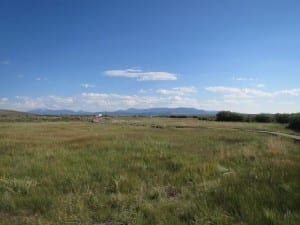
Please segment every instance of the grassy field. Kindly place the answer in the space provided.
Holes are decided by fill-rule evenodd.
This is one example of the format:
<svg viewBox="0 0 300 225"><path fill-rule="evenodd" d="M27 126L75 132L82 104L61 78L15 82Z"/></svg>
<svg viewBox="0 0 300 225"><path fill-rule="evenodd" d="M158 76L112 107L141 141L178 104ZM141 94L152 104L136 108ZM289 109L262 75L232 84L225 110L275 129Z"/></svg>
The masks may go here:
<svg viewBox="0 0 300 225"><path fill-rule="evenodd" d="M247 131L247 129L258 129L290 132L280 124L228 123L201 121L194 119L146 118L107 118L103 123L77 122L0 122L0 224L74 224L97 225L124 224L167 225L203 225L266 225L271 224L300 225L300 143L289 139Z"/></svg>

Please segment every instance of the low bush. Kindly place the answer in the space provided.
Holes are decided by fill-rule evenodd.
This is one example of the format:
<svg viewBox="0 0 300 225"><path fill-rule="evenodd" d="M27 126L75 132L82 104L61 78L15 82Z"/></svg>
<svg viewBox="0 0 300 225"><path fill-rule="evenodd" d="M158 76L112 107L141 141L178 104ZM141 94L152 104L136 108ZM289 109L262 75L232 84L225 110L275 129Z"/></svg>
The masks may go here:
<svg viewBox="0 0 300 225"><path fill-rule="evenodd" d="M274 118L275 116L275 121L278 123L289 123L290 117L290 115L288 114L275 114Z"/></svg>
<svg viewBox="0 0 300 225"><path fill-rule="evenodd" d="M272 122L273 118L272 119L272 115L268 114L257 114L255 117L255 121L258 122L267 122L265 123L269 122Z"/></svg>
<svg viewBox="0 0 300 225"><path fill-rule="evenodd" d="M238 122L238 121L240 122L245 120L245 118L243 114L227 111L221 111L217 113L216 118L217 121L229 121Z"/></svg>
<svg viewBox="0 0 300 225"><path fill-rule="evenodd" d="M288 128L295 130L296 130L300 131L300 113L296 114L295 114L292 116L291 117L289 121Z"/></svg>

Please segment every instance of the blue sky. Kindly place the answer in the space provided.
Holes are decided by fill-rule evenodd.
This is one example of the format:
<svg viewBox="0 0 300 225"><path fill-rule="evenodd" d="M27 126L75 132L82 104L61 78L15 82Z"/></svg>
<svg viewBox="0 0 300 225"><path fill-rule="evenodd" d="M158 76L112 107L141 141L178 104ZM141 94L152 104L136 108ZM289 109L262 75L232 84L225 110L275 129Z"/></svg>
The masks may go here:
<svg viewBox="0 0 300 225"><path fill-rule="evenodd" d="M213 110L227 110L252 113L269 112L300 112L300 1L284 0L145 0L42 0L0 0L0 108L26 111L36 108L66 109L92 111L113 110L130 108L169 107L192 107Z"/></svg>

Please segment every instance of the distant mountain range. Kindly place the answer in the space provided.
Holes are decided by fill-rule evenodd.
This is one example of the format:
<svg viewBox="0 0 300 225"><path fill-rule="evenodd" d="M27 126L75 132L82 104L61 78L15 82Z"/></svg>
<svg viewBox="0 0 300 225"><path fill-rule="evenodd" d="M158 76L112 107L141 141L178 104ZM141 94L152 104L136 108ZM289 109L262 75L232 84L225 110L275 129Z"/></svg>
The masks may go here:
<svg viewBox="0 0 300 225"><path fill-rule="evenodd" d="M110 111L112 112L104 111L96 112L76 111L63 109L61 110L39 109L35 109L28 112L40 115L93 115L101 113L102 114L117 116L135 116L133 115L142 116L156 116L163 115L161 116L174 115L214 115L218 112L216 111L209 111L200 109L181 107L177 107L179 108L155 108L141 109L131 108L124 110Z"/></svg>

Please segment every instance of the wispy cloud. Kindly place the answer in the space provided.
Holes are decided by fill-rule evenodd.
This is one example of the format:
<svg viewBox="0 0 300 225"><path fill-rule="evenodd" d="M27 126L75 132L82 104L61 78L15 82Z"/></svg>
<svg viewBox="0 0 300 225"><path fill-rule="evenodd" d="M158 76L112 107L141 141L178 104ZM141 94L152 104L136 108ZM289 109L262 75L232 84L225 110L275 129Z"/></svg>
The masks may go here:
<svg viewBox="0 0 300 225"><path fill-rule="evenodd" d="M197 89L193 86L190 86L186 87L177 87L170 89L158 89L156 92L163 95L176 95L180 96L187 95L194 93L198 92L197 91Z"/></svg>
<svg viewBox="0 0 300 225"><path fill-rule="evenodd" d="M140 94L144 94L147 93L147 90L143 89L140 89L139 92Z"/></svg>
<svg viewBox="0 0 300 225"><path fill-rule="evenodd" d="M7 65L11 63L9 60L2 60L1 62L0 60L0 64Z"/></svg>
<svg viewBox="0 0 300 225"><path fill-rule="evenodd" d="M250 77L234 77L233 80L240 81L252 81L256 80L256 78Z"/></svg>
<svg viewBox="0 0 300 225"><path fill-rule="evenodd" d="M274 93L277 95L283 95L281 94L285 95L298 96L300 96L300 88L296 88L294 89L289 89L281 90Z"/></svg>
<svg viewBox="0 0 300 225"><path fill-rule="evenodd" d="M247 99L255 97L272 97L273 95L272 93L266 92L260 90L248 88L241 88L231 87L217 86L213 86L211 87L206 87L205 89L208 91L216 93L223 94L224 98L231 99L236 98L240 99L244 99L247 98Z"/></svg>
<svg viewBox="0 0 300 225"><path fill-rule="evenodd" d="M1 98L0 99L0 104L4 104L8 103L8 98L7 97L3 97Z"/></svg>
<svg viewBox="0 0 300 225"><path fill-rule="evenodd" d="M261 83L259 84L257 84L256 87L259 88L265 88L265 85Z"/></svg>
<svg viewBox="0 0 300 225"><path fill-rule="evenodd" d="M86 83L82 83L81 86L81 87L86 88L94 88L95 86L96 85Z"/></svg>
<svg viewBox="0 0 300 225"><path fill-rule="evenodd" d="M159 96L147 95L149 96L129 95L111 94L103 93L83 93L80 97L82 102L85 104L89 104L89 106L93 105L98 108L102 108L110 110L131 108L130 107L140 108L161 107L161 106L168 107L177 107L181 106L190 107L194 107L199 108L201 105L199 100L185 96Z"/></svg>
<svg viewBox="0 0 300 225"><path fill-rule="evenodd" d="M298 96L300 96L300 88L281 90L273 92L261 91L263 90L248 88L227 87L221 86L213 86L211 87L206 87L205 90L216 93L222 94L224 98L229 99L249 99L256 98L269 97L273 97L281 95Z"/></svg>
<svg viewBox="0 0 300 225"><path fill-rule="evenodd" d="M122 70L110 70L104 71L104 73L106 76L115 77L121 77L134 78L138 81L144 81L163 80L177 80L177 75L172 73L166 72L145 72L141 70L133 69L126 69Z"/></svg>
<svg viewBox="0 0 300 225"><path fill-rule="evenodd" d="M19 74L18 73L17 78L21 79L25 77L24 76L23 74Z"/></svg>
<svg viewBox="0 0 300 225"><path fill-rule="evenodd" d="M299 102L298 98L291 99L279 98L274 97L283 95L294 96L300 96L300 89L292 89L282 90L275 92L259 92L253 89L247 90L238 88L222 87L208 87L207 90L216 93L220 93L223 98L213 97L213 99L201 100L195 96L190 95L168 94L159 94L155 91L148 92L144 94L134 95L130 95L114 93L90 92L85 92L78 95L64 97L58 96L45 96L35 97L17 96L13 99L9 101L5 98L0 99L2 103L2 108L7 108L25 111L37 108L62 109L93 111L112 111L120 109L135 108L168 107L187 107L202 108L210 110L228 110L248 113L271 112L299 112ZM282 107L284 103L286 107Z"/></svg>
<svg viewBox="0 0 300 225"><path fill-rule="evenodd" d="M136 108L165 107L191 107L200 108L201 105L198 99L187 96L168 96L146 95L142 96L138 95L125 95L113 93L85 92L79 95L67 97L51 96L43 96L34 98L26 96L16 96L13 103L11 104L12 108L19 110L29 110L37 108L62 109L82 110L89 111L111 111L121 109L125 109L133 107Z"/></svg>
<svg viewBox="0 0 300 225"><path fill-rule="evenodd" d="M37 81L44 81L49 80L45 77L38 77L34 79Z"/></svg>
<svg viewBox="0 0 300 225"><path fill-rule="evenodd" d="M15 96L15 100L13 104L13 105L16 109L23 110L29 110L39 108L59 109L72 108L76 102L75 99L77 98L73 97L68 97L48 96L36 97L36 98L25 96Z"/></svg>

